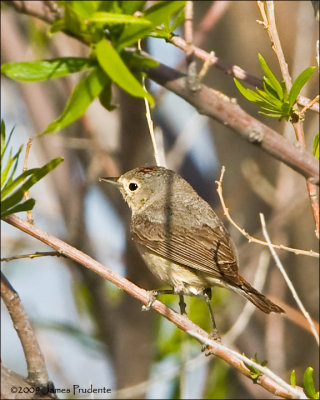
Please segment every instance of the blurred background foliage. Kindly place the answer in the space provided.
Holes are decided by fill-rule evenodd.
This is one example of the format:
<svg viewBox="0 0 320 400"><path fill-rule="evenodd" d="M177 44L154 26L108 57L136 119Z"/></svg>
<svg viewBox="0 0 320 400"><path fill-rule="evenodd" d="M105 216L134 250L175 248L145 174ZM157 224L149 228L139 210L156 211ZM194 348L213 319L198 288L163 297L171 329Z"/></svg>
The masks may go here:
<svg viewBox="0 0 320 400"><path fill-rule="evenodd" d="M59 70L60 78L31 83L14 81L2 75L2 115L9 131L16 125L11 141L16 150L31 137L42 132L57 132L33 140L28 168L37 167L56 157L64 157L64 163L30 191L37 204L33 212L36 224L65 240L146 289L158 288L159 284L146 268L129 237L129 211L114 188L98 183L98 176L116 176L134 167L155 164L145 116L141 75L136 66L154 66L153 62L125 49L143 38L142 47L160 61L175 68L183 63L184 53L165 40L173 29L182 36L183 2L177 2L111 1L70 1L57 3L66 11L51 26L38 19L20 14L6 4L1 4L2 34L2 63L69 58L65 64L41 64L40 73L46 67L51 75ZM271 398L271 394L234 371L218 358L205 358L196 342L153 312L141 313L141 304L91 272L69 260L47 258L13 261L2 266L6 275L19 294L36 327L40 345L44 353L51 378L57 387L68 387L74 384L112 387L114 398ZM273 242L304 249L317 249L313 220L303 177L246 142L219 123L200 116L190 105L148 81L149 100L156 103L152 111L155 124L161 131L169 168L176 170L211 204L222 219L223 215L216 193L214 181L219 177L220 166L225 165L227 169L223 185L225 200L233 218L250 233L261 237L258 212L266 214L269 232ZM224 3L224 10L198 45L203 48L257 76L262 76L258 58L260 52L278 79L281 75L266 32L255 21L260 18L256 2L246 1L219 2L197 1L194 5L194 32L215 4ZM245 329L234 339L233 346L250 357L257 353L259 360L268 360L268 366L288 382L291 370L295 368L297 384L302 385L304 371L309 364L315 368L315 376L319 376L318 350L309 331L294 320L273 315L266 316L256 309ZM316 64L316 41L319 27L310 1L286 2L275 2L278 31L291 74L295 78L308 67ZM262 256L262 248L248 242L225 221L238 248L241 274L253 283L258 266L269 269L263 291L276 302L297 308L272 260ZM313 318L317 319L319 308L318 269L316 259L280 252L280 256L303 302ZM289 123L259 115L256 107L241 96L231 77L211 66L203 83L238 100L239 104L251 114L295 142L293 129ZM222 289L213 289L213 304L216 321L222 336L231 329L246 303L241 298ZM2 360L7 367L22 374L26 373L22 350L5 309L2 311ZM2 256L44 250L44 246L2 223ZM208 331L209 319L205 303L197 299L187 299L187 311L190 319ZM312 152L313 141L318 129L318 116L309 110L304 123L308 151ZM92 71L96 71L93 96L82 102L74 88L87 81ZM317 93L318 78L315 72L301 93L312 99ZM173 296L160 296L166 304L178 310L178 299ZM128 14L125 25L110 14ZM1 68L8 77L15 71L13 65ZM133 16L134 11L148 9L144 16ZM84 61L75 65L74 57ZM22 172L21 162L16 168Z"/></svg>

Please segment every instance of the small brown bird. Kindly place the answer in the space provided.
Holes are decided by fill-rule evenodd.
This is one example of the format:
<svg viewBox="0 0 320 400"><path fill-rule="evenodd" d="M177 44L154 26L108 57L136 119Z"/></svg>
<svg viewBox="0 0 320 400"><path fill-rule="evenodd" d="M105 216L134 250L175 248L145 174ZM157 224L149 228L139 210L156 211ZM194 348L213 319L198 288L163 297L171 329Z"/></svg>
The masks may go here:
<svg viewBox="0 0 320 400"><path fill-rule="evenodd" d="M212 311L209 301L211 297L211 289L214 285L230 289L243 296L265 313L275 312L280 313L285 312L249 284L238 272L238 262L234 245L229 234L221 221L207 202L198 195L188 182L174 172L162 167L143 167L131 170L117 178L100 178L100 180L116 184L132 211L131 226L132 237L145 262L153 274L161 280L171 286L173 290L153 291L155 295L159 293L171 293L180 295L180 308L184 311L183 295L201 296L207 301L214 329L216 329ZM149 306L155 298L151 298Z"/></svg>

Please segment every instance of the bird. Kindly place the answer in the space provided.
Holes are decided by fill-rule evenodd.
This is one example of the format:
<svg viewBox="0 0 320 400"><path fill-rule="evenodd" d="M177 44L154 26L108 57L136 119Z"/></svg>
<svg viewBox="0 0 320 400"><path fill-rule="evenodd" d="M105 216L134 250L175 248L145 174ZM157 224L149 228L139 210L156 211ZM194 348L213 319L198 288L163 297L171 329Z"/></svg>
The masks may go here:
<svg viewBox="0 0 320 400"><path fill-rule="evenodd" d="M119 177L103 177L98 180L116 184L132 212L130 227L132 238L147 266L159 280L171 286L171 290L160 290L150 291L150 300L147 306L148 310L159 293L176 294L180 296L180 311L185 314L184 295L204 298L208 306L212 324L213 337L219 338L210 302L212 296L211 289L216 286L227 288L243 296L264 313L284 313L283 309L274 303L256 289L239 274L239 263L235 246L227 230L217 215L206 201L199 196L189 183L178 174L171 170L160 166L149 166L132 169Z"/></svg>

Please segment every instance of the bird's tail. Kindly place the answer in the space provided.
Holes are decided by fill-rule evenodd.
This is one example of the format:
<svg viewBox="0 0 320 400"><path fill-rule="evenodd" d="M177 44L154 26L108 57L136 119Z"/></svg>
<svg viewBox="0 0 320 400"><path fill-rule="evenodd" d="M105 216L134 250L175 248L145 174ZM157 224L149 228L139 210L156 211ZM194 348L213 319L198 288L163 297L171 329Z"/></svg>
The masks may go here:
<svg viewBox="0 0 320 400"><path fill-rule="evenodd" d="M286 312L280 307L274 303L261 293L253 287L243 278L239 276L241 283L236 286L230 286L230 288L243 296L251 302L258 308L262 311L269 314L270 312L281 313Z"/></svg>

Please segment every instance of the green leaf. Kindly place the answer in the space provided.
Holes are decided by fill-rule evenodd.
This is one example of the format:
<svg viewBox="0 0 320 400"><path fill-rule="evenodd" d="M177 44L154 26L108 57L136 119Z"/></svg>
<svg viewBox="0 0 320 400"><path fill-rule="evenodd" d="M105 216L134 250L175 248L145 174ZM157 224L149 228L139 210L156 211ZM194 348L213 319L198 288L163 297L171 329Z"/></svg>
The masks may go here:
<svg viewBox="0 0 320 400"><path fill-rule="evenodd" d="M313 144L313 155L317 158L319 159L319 131L315 136Z"/></svg>
<svg viewBox="0 0 320 400"><path fill-rule="evenodd" d="M148 27L140 28L136 26L131 25L126 27L122 33L117 43L116 49L119 51L123 49L142 39L153 31L156 27L166 23L168 19L176 12L181 9L185 5L185 1L159 1L154 5L150 7L146 10L144 14L144 18L150 21L151 25Z"/></svg>
<svg viewBox="0 0 320 400"><path fill-rule="evenodd" d="M170 27L170 31L173 32L180 26L185 19L185 12L184 8L180 10L180 11L172 23Z"/></svg>
<svg viewBox="0 0 320 400"><path fill-rule="evenodd" d="M148 20L141 17L131 16L133 15L118 14L106 12L100 12L102 11L98 12L95 12L88 20L89 22L104 23L111 25L116 24L134 24L139 25L143 27L150 27L152 23Z"/></svg>
<svg viewBox="0 0 320 400"><path fill-rule="evenodd" d="M295 370L292 370L290 376L290 384L295 387L296 385L296 377Z"/></svg>
<svg viewBox="0 0 320 400"><path fill-rule="evenodd" d="M23 199L24 193L32 187L36 183L41 179L49 172L58 166L64 159L60 157L52 160L44 166L40 168L35 168L28 171L32 171L31 176L11 195L7 197L1 201L1 207L2 213L4 213L16 205Z"/></svg>
<svg viewBox="0 0 320 400"><path fill-rule="evenodd" d="M74 89L61 115L54 121L50 124L42 134L50 133L64 128L82 116L86 109L91 103L101 92L106 83L106 76L100 68L95 68L92 72L81 80Z"/></svg>
<svg viewBox="0 0 320 400"><path fill-rule="evenodd" d="M88 58L66 57L59 58L48 60L42 60L30 62L25 62L9 63L1 65L1 73L12 79L19 81L40 81L62 77L70 74L91 68L95 65L94 61Z"/></svg>
<svg viewBox="0 0 320 400"><path fill-rule="evenodd" d="M138 51L133 52L131 51L126 52L124 51L122 56L125 63L129 68L137 68L140 70L144 70L152 68L155 68L159 66L159 62L151 57L143 55Z"/></svg>
<svg viewBox="0 0 320 400"><path fill-rule="evenodd" d="M267 103L271 105L275 108L280 110L283 104L282 102L273 96L272 97L269 93L258 89L257 92L266 102Z"/></svg>
<svg viewBox="0 0 320 400"><path fill-rule="evenodd" d="M11 214L24 211L27 211L32 210L35 204L35 200L33 199L29 199L24 202L19 204L18 205L6 210L7 211L1 211L1 218L3 218Z"/></svg>
<svg viewBox="0 0 320 400"><path fill-rule="evenodd" d="M111 85L112 83L110 79L108 79L108 81L99 96L99 100L102 106L108 110L109 111L115 110L116 106L111 104L112 96L112 92Z"/></svg>
<svg viewBox="0 0 320 400"><path fill-rule="evenodd" d="M92 14L96 11L98 7L100 2L96 1L83 1L85 0L77 1L72 1L68 0L66 3L67 6L72 8L82 19L86 19L92 16Z"/></svg>
<svg viewBox="0 0 320 400"><path fill-rule="evenodd" d="M2 188L5 186L7 186L8 182L11 181L13 175L16 169L18 161L19 156L22 150L22 147L24 146L21 146L18 151L13 158L11 155L11 151L9 157L9 158L6 165L2 171L1 172L1 198L3 198L3 193L5 189ZM6 183L9 172L13 164L14 164L14 166L10 175L10 177L8 180L7 185ZM2 166L3 168L3 163Z"/></svg>
<svg viewBox="0 0 320 400"><path fill-rule="evenodd" d="M1 160L2 162L2 158L5 150L5 125L4 120L1 120Z"/></svg>
<svg viewBox="0 0 320 400"><path fill-rule="evenodd" d="M122 9L125 14L129 14L131 15L137 11L142 11L143 8L146 2L147 1L130 1L124 0L126 1L121 1L121 5Z"/></svg>
<svg viewBox="0 0 320 400"><path fill-rule="evenodd" d="M291 109L295 102L302 88L312 75L316 67L312 66L305 69L296 79L293 83L293 84L289 93L288 98L290 109Z"/></svg>
<svg viewBox="0 0 320 400"><path fill-rule="evenodd" d="M97 43L96 48L96 52L98 60L101 66L110 78L123 89L135 97L144 98L146 97L150 104L153 105L154 103L153 97L149 94L137 80L127 67L116 50L113 47L107 40L104 39Z"/></svg>
<svg viewBox="0 0 320 400"><path fill-rule="evenodd" d="M153 23L154 27L162 24L176 12L178 11L185 6L186 1L160 1L148 8L145 12L144 16Z"/></svg>
<svg viewBox="0 0 320 400"><path fill-rule="evenodd" d="M316 392L313 379L313 371L314 371L312 367L308 367L305 371L304 376L304 388L306 393L309 398L314 399L319 399L319 392Z"/></svg>
<svg viewBox="0 0 320 400"><path fill-rule="evenodd" d="M259 52L258 56L261 67L263 70L265 74L266 78L268 78L268 81L271 86L276 92L277 93L280 100L283 99L283 94L282 87L280 83L270 69L262 55Z"/></svg>
<svg viewBox="0 0 320 400"><path fill-rule="evenodd" d="M248 100L252 102L261 101L261 98L257 93L250 89L245 88L235 77L234 79L234 83L235 81L236 86L242 95Z"/></svg>

